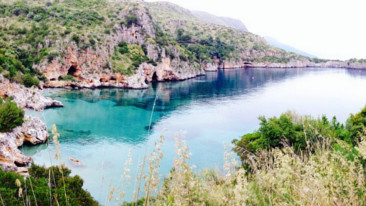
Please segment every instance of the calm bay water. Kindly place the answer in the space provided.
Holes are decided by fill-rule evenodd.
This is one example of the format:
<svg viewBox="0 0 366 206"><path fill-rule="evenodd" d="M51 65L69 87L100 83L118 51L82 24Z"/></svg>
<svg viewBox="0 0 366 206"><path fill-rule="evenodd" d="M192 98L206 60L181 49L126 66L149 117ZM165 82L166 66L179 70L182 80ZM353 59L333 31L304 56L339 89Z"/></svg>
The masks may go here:
<svg viewBox="0 0 366 206"><path fill-rule="evenodd" d="M64 108L49 109L41 113L27 112L41 117L47 124L49 129L55 123L60 134L60 149L61 159L57 163L65 163L76 174L80 175L85 181L84 187L101 203L109 204L107 198L112 187L122 187L127 193L126 199L130 200L136 187L133 180L129 185L121 183L124 163L131 149L133 158L132 179L135 178L137 165L142 159L146 151L150 151L158 137L163 134L166 138L163 149L164 157L161 163L160 173L163 177L169 173L175 157L174 134L180 134L186 141L192 154L191 163L197 166L196 171L206 168L222 170L224 151L224 143L229 144L232 140L258 128L258 116L263 115L268 117L278 115L289 110L295 111L300 114L311 114L314 118L324 114L330 117L336 115L341 122L345 121L349 114L358 112L366 103L366 71L338 69L236 69L209 73L205 76L179 82L156 83L146 90L101 89L89 90L49 90L45 94L63 102ZM33 157L36 163L48 166L57 162L52 158L55 150L54 144L21 148L24 153ZM83 162L83 166L76 166L68 159L72 157ZM152 117L152 128L150 136L148 132L150 117ZM155 100L155 108L152 115Z"/></svg>

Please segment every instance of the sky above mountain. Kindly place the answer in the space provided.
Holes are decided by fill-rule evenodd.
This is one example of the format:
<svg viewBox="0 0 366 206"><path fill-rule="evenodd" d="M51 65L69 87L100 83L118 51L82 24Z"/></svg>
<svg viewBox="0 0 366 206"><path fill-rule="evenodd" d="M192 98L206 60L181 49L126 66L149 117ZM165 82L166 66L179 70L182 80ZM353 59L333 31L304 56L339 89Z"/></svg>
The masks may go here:
<svg viewBox="0 0 366 206"><path fill-rule="evenodd" d="M205 11L220 16L225 16L239 19L245 24L250 32L264 36L269 36L276 39L281 42L321 58L336 59L362 58L366 59L366 28L364 25L366 18L366 11L365 13L366 3L364 0L278 0L224 0L167 0L174 3L191 10L198 10Z"/></svg>

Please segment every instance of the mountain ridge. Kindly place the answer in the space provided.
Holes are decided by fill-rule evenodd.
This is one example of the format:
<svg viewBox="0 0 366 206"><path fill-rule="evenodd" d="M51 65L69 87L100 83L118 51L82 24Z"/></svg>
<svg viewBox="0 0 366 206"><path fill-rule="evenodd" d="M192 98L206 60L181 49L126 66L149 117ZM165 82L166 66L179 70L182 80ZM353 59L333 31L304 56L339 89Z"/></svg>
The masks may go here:
<svg viewBox="0 0 366 206"><path fill-rule="evenodd" d="M274 38L267 36L263 37L266 39L267 43L271 45L285 50L289 52L293 52L298 54L312 58L317 58L317 56L310 54L294 47L290 45L288 45L279 41Z"/></svg>
<svg viewBox="0 0 366 206"><path fill-rule="evenodd" d="M248 32L248 30L244 23L241 20L229 17L225 17L217 16L208 12L200 11L193 10L191 11L194 16L208 23L222 25L222 26L226 26L239 30L243 31Z"/></svg>
<svg viewBox="0 0 366 206"><path fill-rule="evenodd" d="M44 0L33 1L17 0L0 0L0 18L5 22L0 28L1 62L1 71L7 79L30 86L90 88L101 87L146 88L149 81L164 81L181 80L205 74L205 70L217 70L217 68L256 67L324 67L328 66L358 68L363 67L363 61L354 60L350 62L328 62L324 60L314 59L280 49L267 44L264 38L253 33L239 30L231 27L208 23L194 16L190 10L168 2L150 2L126 0L122 1L108 0L62 0L51 2Z"/></svg>

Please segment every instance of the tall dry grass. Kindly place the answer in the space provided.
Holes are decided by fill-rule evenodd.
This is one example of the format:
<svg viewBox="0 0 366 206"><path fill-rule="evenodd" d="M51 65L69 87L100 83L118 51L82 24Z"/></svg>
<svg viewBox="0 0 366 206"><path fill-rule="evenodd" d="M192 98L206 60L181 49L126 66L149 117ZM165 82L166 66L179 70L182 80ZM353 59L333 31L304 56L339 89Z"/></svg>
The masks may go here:
<svg viewBox="0 0 366 206"><path fill-rule="evenodd" d="M222 174L214 170L206 170L199 174L192 173L192 166L187 163L190 158L189 148L182 139L176 136L176 147L177 157L174 161L174 165L170 174L165 180L162 188L155 197L142 200L138 205L362 205L366 204L365 170L363 165L366 161L366 139L362 140L355 149L339 140L319 135L319 139L300 154L296 153L289 145L281 149L277 148L260 152L247 162L251 168L250 172L239 166L238 162L231 150L225 151L225 162ZM337 150L334 146L334 141L338 146ZM145 192L149 193L149 188L145 188Z"/></svg>

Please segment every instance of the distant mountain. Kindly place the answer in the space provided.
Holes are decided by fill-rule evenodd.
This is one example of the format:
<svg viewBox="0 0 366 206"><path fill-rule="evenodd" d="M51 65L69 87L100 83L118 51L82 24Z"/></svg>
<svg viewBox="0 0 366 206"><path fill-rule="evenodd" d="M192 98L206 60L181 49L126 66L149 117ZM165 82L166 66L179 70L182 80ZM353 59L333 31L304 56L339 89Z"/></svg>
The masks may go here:
<svg viewBox="0 0 366 206"><path fill-rule="evenodd" d="M293 52L298 54L312 58L317 58L316 56L305 52L288 45L280 42L273 38L266 36L268 37L264 37L268 44L285 50L289 52Z"/></svg>
<svg viewBox="0 0 366 206"><path fill-rule="evenodd" d="M192 11L192 13L194 16L207 23L215 24L230 27L239 30L248 32L248 30L244 24L239 20L227 17L222 17L216 16L212 14L206 12L200 11Z"/></svg>

